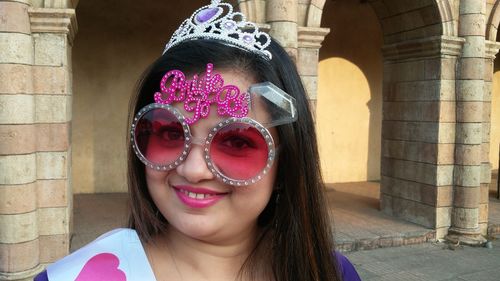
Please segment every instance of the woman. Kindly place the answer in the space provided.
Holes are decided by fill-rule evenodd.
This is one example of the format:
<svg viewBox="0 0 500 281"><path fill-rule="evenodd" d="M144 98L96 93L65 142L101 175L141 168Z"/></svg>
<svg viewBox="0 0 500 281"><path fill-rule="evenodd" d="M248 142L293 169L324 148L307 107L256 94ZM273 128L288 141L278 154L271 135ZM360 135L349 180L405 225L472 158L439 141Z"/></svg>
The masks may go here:
<svg viewBox="0 0 500 281"><path fill-rule="evenodd" d="M303 280L359 280L357 273L347 259L334 251L332 233L324 198L314 126L307 98L294 64L281 46L238 13L234 13L229 4L212 1L211 5L200 8L175 32L163 55L146 70L131 104L130 116L131 132L128 166L131 212L128 229L115 230L48 268L48 280Z"/></svg>

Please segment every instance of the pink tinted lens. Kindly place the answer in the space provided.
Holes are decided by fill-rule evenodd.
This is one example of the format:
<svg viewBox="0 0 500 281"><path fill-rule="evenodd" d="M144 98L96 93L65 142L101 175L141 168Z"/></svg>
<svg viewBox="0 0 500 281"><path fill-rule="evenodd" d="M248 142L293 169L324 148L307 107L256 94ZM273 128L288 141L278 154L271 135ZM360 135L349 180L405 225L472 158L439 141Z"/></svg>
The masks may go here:
<svg viewBox="0 0 500 281"><path fill-rule="evenodd" d="M149 111L142 116L138 122L135 129L135 141L138 148L142 155L149 161L157 165L169 165L179 158L183 150L185 142L185 138L182 125L176 117L168 110L160 108L156 108Z"/></svg>
<svg viewBox="0 0 500 281"><path fill-rule="evenodd" d="M215 167L225 176L237 180L248 180L258 175L266 167L269 150L265 140L262 134L253 126L243 123L231 123L217 132L212 141L210 147L210 156Z"/></svg>

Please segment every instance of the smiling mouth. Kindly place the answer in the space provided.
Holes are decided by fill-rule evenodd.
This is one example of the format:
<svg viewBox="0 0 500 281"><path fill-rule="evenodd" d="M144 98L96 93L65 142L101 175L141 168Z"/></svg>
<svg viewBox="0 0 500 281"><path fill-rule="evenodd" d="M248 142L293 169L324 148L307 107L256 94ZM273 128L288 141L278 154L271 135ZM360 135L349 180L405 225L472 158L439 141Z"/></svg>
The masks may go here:
<svg viewBox="0 0 500 281"><path fill-rule="evenodd" d="M179 185L178 186L174 185L172 187L178 192L192 199L205 199L213 197L221 196L229 194L229 192L219 192L205 188L194 188L189 186Z"/></svg>
<svg viewBox="0 0 500 281"><path fill-rule="evenodd" d="M204 188L196 188L188 186L173 186L174 189L180 201L184 204L190 208L203 208L211 206L215 204L230 193L228 192L224 193L222 192L218 192Z"/></svg>
<svg viewBox="0 0 500 281"><path fill-rule="evenodd" d="M192 192L182 189L178 189L179 191L180 192L184 194L190 198L197 199L206 199L218 195L214 193L215 194L197 193Z"/></svg>

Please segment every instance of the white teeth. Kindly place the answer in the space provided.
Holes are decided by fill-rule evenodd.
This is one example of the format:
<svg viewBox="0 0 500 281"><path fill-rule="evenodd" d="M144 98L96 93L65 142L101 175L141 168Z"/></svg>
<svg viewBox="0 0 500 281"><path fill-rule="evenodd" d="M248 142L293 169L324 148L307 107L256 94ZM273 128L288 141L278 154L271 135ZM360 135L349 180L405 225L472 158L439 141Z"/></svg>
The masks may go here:
<svg viewBox="0 0 500 281"><path fill-rule="evenodd" d="M182 188L180 191L189 197L195 199L204 199L209 197L213 195L210 194L206 194L190 192L186 190L182 190Z"/></svg>

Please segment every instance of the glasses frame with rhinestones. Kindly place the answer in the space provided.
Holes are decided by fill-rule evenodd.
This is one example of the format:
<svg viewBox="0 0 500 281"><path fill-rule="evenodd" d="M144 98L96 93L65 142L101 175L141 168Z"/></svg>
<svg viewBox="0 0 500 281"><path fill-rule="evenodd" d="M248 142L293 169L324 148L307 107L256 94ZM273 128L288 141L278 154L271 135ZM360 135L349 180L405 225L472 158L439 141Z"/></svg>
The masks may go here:
<svg viewBox="0 0 500 281"><path fill-rule="evenodd" d="M276 157L277 151L274 139L268 129L270 127L266 127L254 119L247 117L239 118L233 117L223 120L211 128L205 139L195 137L191 134L191 130L182 113L176 108L168 104L151 103L139 110L134 119L131 128L131 141L132 147L139 160L150 168L159 171L168 171L174 169L183 163L186 159L193 145L199 145L203 146L204 156L204 160L208 168L215 178L221 182L235 186L247 186L255 183L264 177L270 170ZM213 162L210 156L210 149L212 141L217 132L227 126L234 123L243 123L252 126L258 130L266 142L268 150L267 162L263 169L256 175L249 179L241 180L232 178L222 173ZM168 111L176 117L182 126L185 138L184 147L178 158L171 162L159 165L150 161L143 155L138 147L136 140L135 129L142 116L154 109L163 109Z"/></svg>

